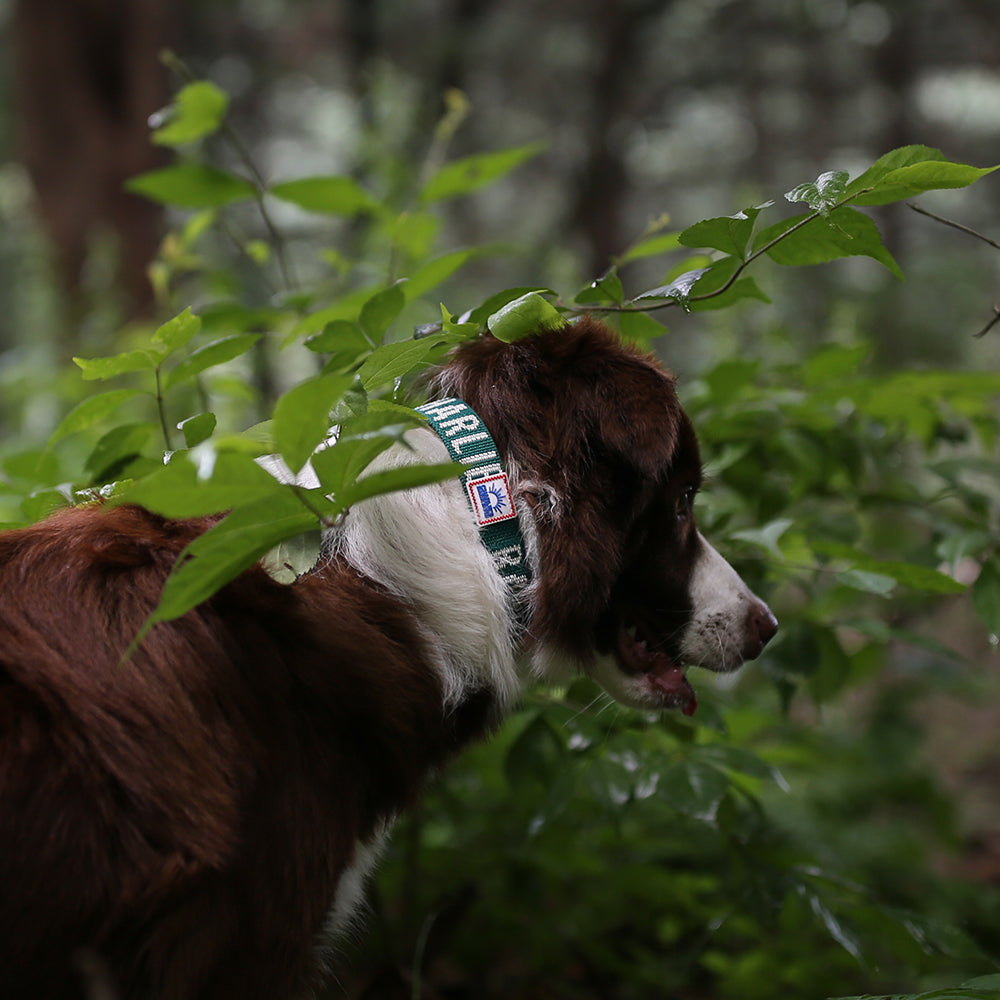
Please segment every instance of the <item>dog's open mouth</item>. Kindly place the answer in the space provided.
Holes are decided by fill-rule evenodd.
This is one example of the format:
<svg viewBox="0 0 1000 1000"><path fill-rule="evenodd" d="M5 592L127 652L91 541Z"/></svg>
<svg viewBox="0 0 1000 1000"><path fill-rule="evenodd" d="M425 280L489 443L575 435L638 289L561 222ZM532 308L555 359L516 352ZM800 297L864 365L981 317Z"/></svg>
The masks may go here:
<svg viewBox="0 0 1000 1000"><path fill-rule="evenodd" d="M663 650L657 648L657 641L638 623L631 621L620 623L617 637L616 656L620 667L627 674L642 678L654 696L666 706L678 708L687 716L693 716L697 707L697 697L681 666Z"/></svg>

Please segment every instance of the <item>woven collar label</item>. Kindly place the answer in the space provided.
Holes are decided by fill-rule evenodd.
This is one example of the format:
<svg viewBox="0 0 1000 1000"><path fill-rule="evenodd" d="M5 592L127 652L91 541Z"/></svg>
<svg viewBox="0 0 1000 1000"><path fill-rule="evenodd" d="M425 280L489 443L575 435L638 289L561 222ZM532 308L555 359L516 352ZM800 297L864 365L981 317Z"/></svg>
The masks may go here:
<svg viewBox="0 0 1000 1000"><path fill-rule="evenodd" d="M476 479L466 481L466 489L480 528L517 516L510 490L506 474L500 473Z"/></svg>
<svg viewBox="0 0 1000 1000"><path fill-rule="evenodd" d="M462 485L480 530L481 540L489 552L501 577L514 589L521 589L529 583L530 577L523 539L509 482L493 440L478 415L459 398L446 398L417 407L446 446L452 458L467 467L462 476Z"/></svg>

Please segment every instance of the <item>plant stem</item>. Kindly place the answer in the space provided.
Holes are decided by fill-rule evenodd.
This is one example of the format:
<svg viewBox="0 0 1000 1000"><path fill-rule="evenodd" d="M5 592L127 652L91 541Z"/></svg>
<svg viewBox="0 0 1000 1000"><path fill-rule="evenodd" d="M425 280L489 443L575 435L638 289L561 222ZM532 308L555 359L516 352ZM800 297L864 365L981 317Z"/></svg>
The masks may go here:
<svg viewBox="0 0 1000 1000"><path fill-rule="evenodd" d="M287 257L285 241L272 220L266 205L265 196L267 184L257 167L250 153L236 132L228 123L223 122L221 133L229 142L250 176L255 190L255 200L262 220L270 238L283 283L288 291L296 291L298 284L294 277Z"/></svg>
<svg viewBox="0 0 1000 1000"><path fill-rule="evenodd" d="M345 512L340 510L336 515L325 514L314 505L308 495L308 491L297 485L291 483L291 490L300 503L312 514L316 517L322 528L328 528L333 527L339 516Z"/></svg>
<svg viewBox="0 0 1000 1000"><path fill-rule="evenodd" d="M419 1000L423 994L422 983L425 953L430 933L438 916L438 911L433 911L427 915L422 923L415 946L412 965L411 1000Z"/></svg>
<svg viewBox="0 0 1000 1000"><path fill-rule="evenodd" d="M639 306L633 304L621 305L569 307L571 312L603 312L608 313L651 312L656 310L710 300L723 294L730 289L750 264L797 231L820 217L823 213L814 211L759 248L742 261L725 283L714 291L689 297L683 300L676 298L669 298L658 304ZM866 188L854 193L832 206L827 214L846 205L851 201L872 189Z"/></svg>
<svg viewBox="0 0 1000 1000"><path fill-rule="evenodd" d="M164 441L166 451L173 451L173 447L165 410L165 405L162 387L161 374L161 368L158 363L154 368L155 386L155 397L161 429Z"/></svg>
<svg viewBox="0 0 1000 1000"><path fill-rule="evenodd" d="M1000 249L1000 243L986 236L967 226L945 218L929 211L911 202L906 205L917 213L925 216L983 241L996 249Z"/></svg>
<svg viewBox="0 0 1000 1000"><path fill-rule="evenodd" d="M986 323L986 325L972 336L976 339L982 338L984 336L1000 321L1000 306L994 305L993 309L994 315L992 319Z"/></svg>
<svg viewBox="0 0 1000 1000"><path fill-rule="evenodd" d="M219 132L232 147L237 157L249 174L254 190L254 197L257 207L274 249L275 258L286 290L293 291L299 286L294 278L287 258L285 242L270 216L265 201L267 185L249 151L237 133L227 121L223 120ZM184 61L169 49L160 54L161 61L169 68L186 84L195 82L196 78Z"/></svg>

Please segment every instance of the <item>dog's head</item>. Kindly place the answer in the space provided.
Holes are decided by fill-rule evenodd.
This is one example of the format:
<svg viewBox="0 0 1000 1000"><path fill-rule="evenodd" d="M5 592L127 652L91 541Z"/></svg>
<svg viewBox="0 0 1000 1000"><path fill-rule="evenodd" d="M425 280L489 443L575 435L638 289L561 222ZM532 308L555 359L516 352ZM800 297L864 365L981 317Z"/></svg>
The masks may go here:
<svg viewBox="0 0 1000 1000"><path fill-rule="evenodd" d="M508 465L536 571L529 634L534 665L549 678L568 665L587 671L620 702L643 708L678 707L693 713L697 699L684 671L691 664L726 673L758 655L778 628L773 614L697 531L692 503L702 481L697 436L678 400L672 378L650 357L627 345L598 321L585 317L565 329L542 332L507 345L487 335L459 347L437 379L439 388L466 401L484 420Z"/></svg>

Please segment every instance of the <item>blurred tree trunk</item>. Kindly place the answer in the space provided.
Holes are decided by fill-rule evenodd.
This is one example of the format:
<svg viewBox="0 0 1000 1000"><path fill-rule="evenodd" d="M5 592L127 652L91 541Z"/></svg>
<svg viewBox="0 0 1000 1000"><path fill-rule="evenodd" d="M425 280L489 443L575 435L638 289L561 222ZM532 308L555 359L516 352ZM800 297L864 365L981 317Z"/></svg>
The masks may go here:
<svg viewBox="0 0 1000 1000"><path fill-rule="evenodd" d="M123 191L124 180L159 163L159 151L149 143L148 116L167 101L166 78L157 55L168 39L169 0L16 0L13 19L15 107L20 155L34 185L40 219L52 244L57 281L66 301L71 322L87 307L80 286L91 238L104 227L118 239L118 284L126 317L133 318L150 312L153 294L145 271L160 241L160 211L155 205Z"/></svg>
<svg viewBox="0 0 1000 1000"><path fill-rule="evenodd" d="M621 149L623 130L614 126L631 118L630 91L635 82L635 66L644 30L650 19L668 9L671 0L644 0L633 3L604 3L598 5L592 25L595 53L595 66L592 74L591 111L585 120L584 137L587 153L578 181L575 200L571 208L571 224L586 242L589 273L595 278L607 270L612 257L624 250L626 238L622 231L623 215L629 184Z"/></svg>

